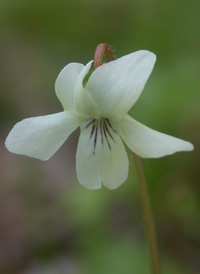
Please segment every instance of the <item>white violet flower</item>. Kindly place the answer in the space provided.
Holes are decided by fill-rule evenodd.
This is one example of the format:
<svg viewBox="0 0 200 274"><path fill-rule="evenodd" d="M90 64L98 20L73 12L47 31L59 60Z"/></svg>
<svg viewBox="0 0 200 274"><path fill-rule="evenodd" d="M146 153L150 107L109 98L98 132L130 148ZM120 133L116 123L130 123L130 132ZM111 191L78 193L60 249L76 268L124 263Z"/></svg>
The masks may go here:
<svg viewBox="0 0 200 274"><path fill-rule="evenodd" d="M61 146L72 132L80 126L81 130L78 145L76 156L76 166L78 181L88 189L97 189L101 188L102 184L109 189L114 189L118 187L127 179L129 162L123 142L136 154L143 158L157 158L180 151L191 151L194 146L190 143L182 140L159 132L149 128L133 119L128 113L139 97L151 73L157 57L151 52L144 50L140 50L110 62L104 64L92 72L90 72L93 62L91 60L86 66L78 63L71 63L64 67L58 76L55 85L56 94L62 104L64 111L55 114L25 119L15 125L7 137L5 144L7 148L10 152L44 160L48 160Z"/></svg>

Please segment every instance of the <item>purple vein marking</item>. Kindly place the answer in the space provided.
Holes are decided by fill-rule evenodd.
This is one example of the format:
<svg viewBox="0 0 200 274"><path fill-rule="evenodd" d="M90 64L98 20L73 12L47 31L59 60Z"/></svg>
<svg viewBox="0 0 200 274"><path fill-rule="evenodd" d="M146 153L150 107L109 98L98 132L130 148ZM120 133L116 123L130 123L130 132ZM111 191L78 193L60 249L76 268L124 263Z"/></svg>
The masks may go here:
<svg viewBox="0 0 200 274"><path fill-rule="evenodd" d="M98 126L96 126L95 136L94 141L94 147L93 154L95 154L95 150L97 142L98 130Z"/></svg>
<svg viewBox="0 0 200 274"><path fill-rule="evenodd" d="M113 131L114 132L116 132L113 128L108 118L106 118L106 120L108 124Z"/></svg>
<svg viewBox="0 0 200 274"><path fill-rule="evenodd" d="M86 127L87 129L95 120L94 118L91 122L90 121Z"/></svg>
<svg viewBox="0 0 200 274"><path fill-rule="evenodd" d="M113 141L115 142L115 141L108 128L106 124L106 119L104 124L105 126L105 128L106 130Z"/></svg>
<svg viewBox="0 0 200 274"><path fill-rule="evenodd" d="M91 133L89 140L92 138L95 128L95 126L93 125Z"/></svg>
<svg viewBox="0 0 200 274"><path fill-rule="evenodd" d="M111 151L111 147L110 144L108 140L107 134L105 128L105 122L103 125L103 129L106 140L109 148Z"/></svg>
<svg viewBox="0 0 200 274"><path fill-rule="evenodd" d="M103 145L103 137L102 124L102 118L100 121L100 127L101 137L101 141Z"/></svg>

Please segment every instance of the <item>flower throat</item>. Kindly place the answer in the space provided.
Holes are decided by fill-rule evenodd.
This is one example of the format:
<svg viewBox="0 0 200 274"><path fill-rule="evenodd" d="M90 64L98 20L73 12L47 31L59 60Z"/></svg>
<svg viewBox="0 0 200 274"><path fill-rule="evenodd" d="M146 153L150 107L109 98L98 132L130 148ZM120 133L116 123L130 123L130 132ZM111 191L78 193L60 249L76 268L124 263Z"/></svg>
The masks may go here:
<svg viewBox="0 0 200 274"><path fill-rule="evenodd" d="M94 141L93 156L95 153L95 151L97 143L98 136L100 136L101 140L101 144L104 145L104 142L106 142L108 146L110 151L111 151L111 141L115 142L115 140L113 136L113 133L116 133L111 124L108 118L100 118L100 120L99 120L91 118L87 120L86 130L88 128L90 128L91 131L89 141L92 140ZM98 134L100 131L100 135Z"/></svg>

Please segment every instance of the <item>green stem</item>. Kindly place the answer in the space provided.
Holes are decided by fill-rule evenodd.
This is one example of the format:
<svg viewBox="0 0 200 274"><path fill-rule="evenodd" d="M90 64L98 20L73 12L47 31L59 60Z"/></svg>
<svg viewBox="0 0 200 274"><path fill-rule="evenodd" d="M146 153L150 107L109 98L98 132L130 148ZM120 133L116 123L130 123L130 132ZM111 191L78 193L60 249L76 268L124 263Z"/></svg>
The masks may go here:
<svg viewBox="0 0 200 274"><path fill-rule="evenodd" d="M152 271L153 274L160 274L161 272L160 268L158 252L156 236L155 228L152 211L149 197L147 185L144 173L142 162L140 158L134 154L133 153L139 184L140 182L140 186L142 205L144 218L149 249L151 259ZM102 65L103 59L104 53L108 61L111 61L116 59L113 52L108 44L104 43L102 43L97 46L95 53L94 60L94 69Z"/></svg>
<svg viewBox="0 0 200 274"><path fill-rule="evenodd" d="M153 274L160 274L161 272L159 260L159 255L157 242L156 233L153 215L149 196L147 184L146 180L143 166L141 158L134 154L133 154L136 170L137 175L140 187L141 196L141 200L143 212L147 238L149 251L150 255L152 271Z"/></svg>

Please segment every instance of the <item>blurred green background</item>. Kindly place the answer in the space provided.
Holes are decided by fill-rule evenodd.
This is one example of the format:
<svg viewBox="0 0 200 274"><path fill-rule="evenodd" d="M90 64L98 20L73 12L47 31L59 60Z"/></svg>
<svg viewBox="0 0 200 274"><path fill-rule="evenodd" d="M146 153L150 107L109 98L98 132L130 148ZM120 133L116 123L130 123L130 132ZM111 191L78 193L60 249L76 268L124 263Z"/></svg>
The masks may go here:
<svg viewBox="0 0 200 274"><path fill-rule="evenodd" d="M163 273L200 273L200 171L199 167L200 111L199 95L200 79L200 1L192 0L159 1L129 0L68 0L18 0L0 0L0 29L1 33L0 50L1 71L0 76L1 89L0 110L1 133L0 158L0 274L12 273L39 274L47 273L94 274L115 274L150 273L149 258L144 231L139 192L131 155L129 178L121 187L113 191L102 189L98 191L89 191L78 184L75 171L75 155L79 132L74 133L56 154L49 161L45 162L11 154L4 148L4 141L10 129L15 123L24 118L59 112L62 108L55 95L54 88L55 79L62 68L69 62L86 63L93 58L94 51L98 43L106 42L113 46L116 56L119 57L139 49L148 49L157 54L157 63L141 97L132 110L133 117L152 128L192 142L195 146L195 151L188 153L182 153L155 160L144 160L145 168L157 226Z"/></svg>

